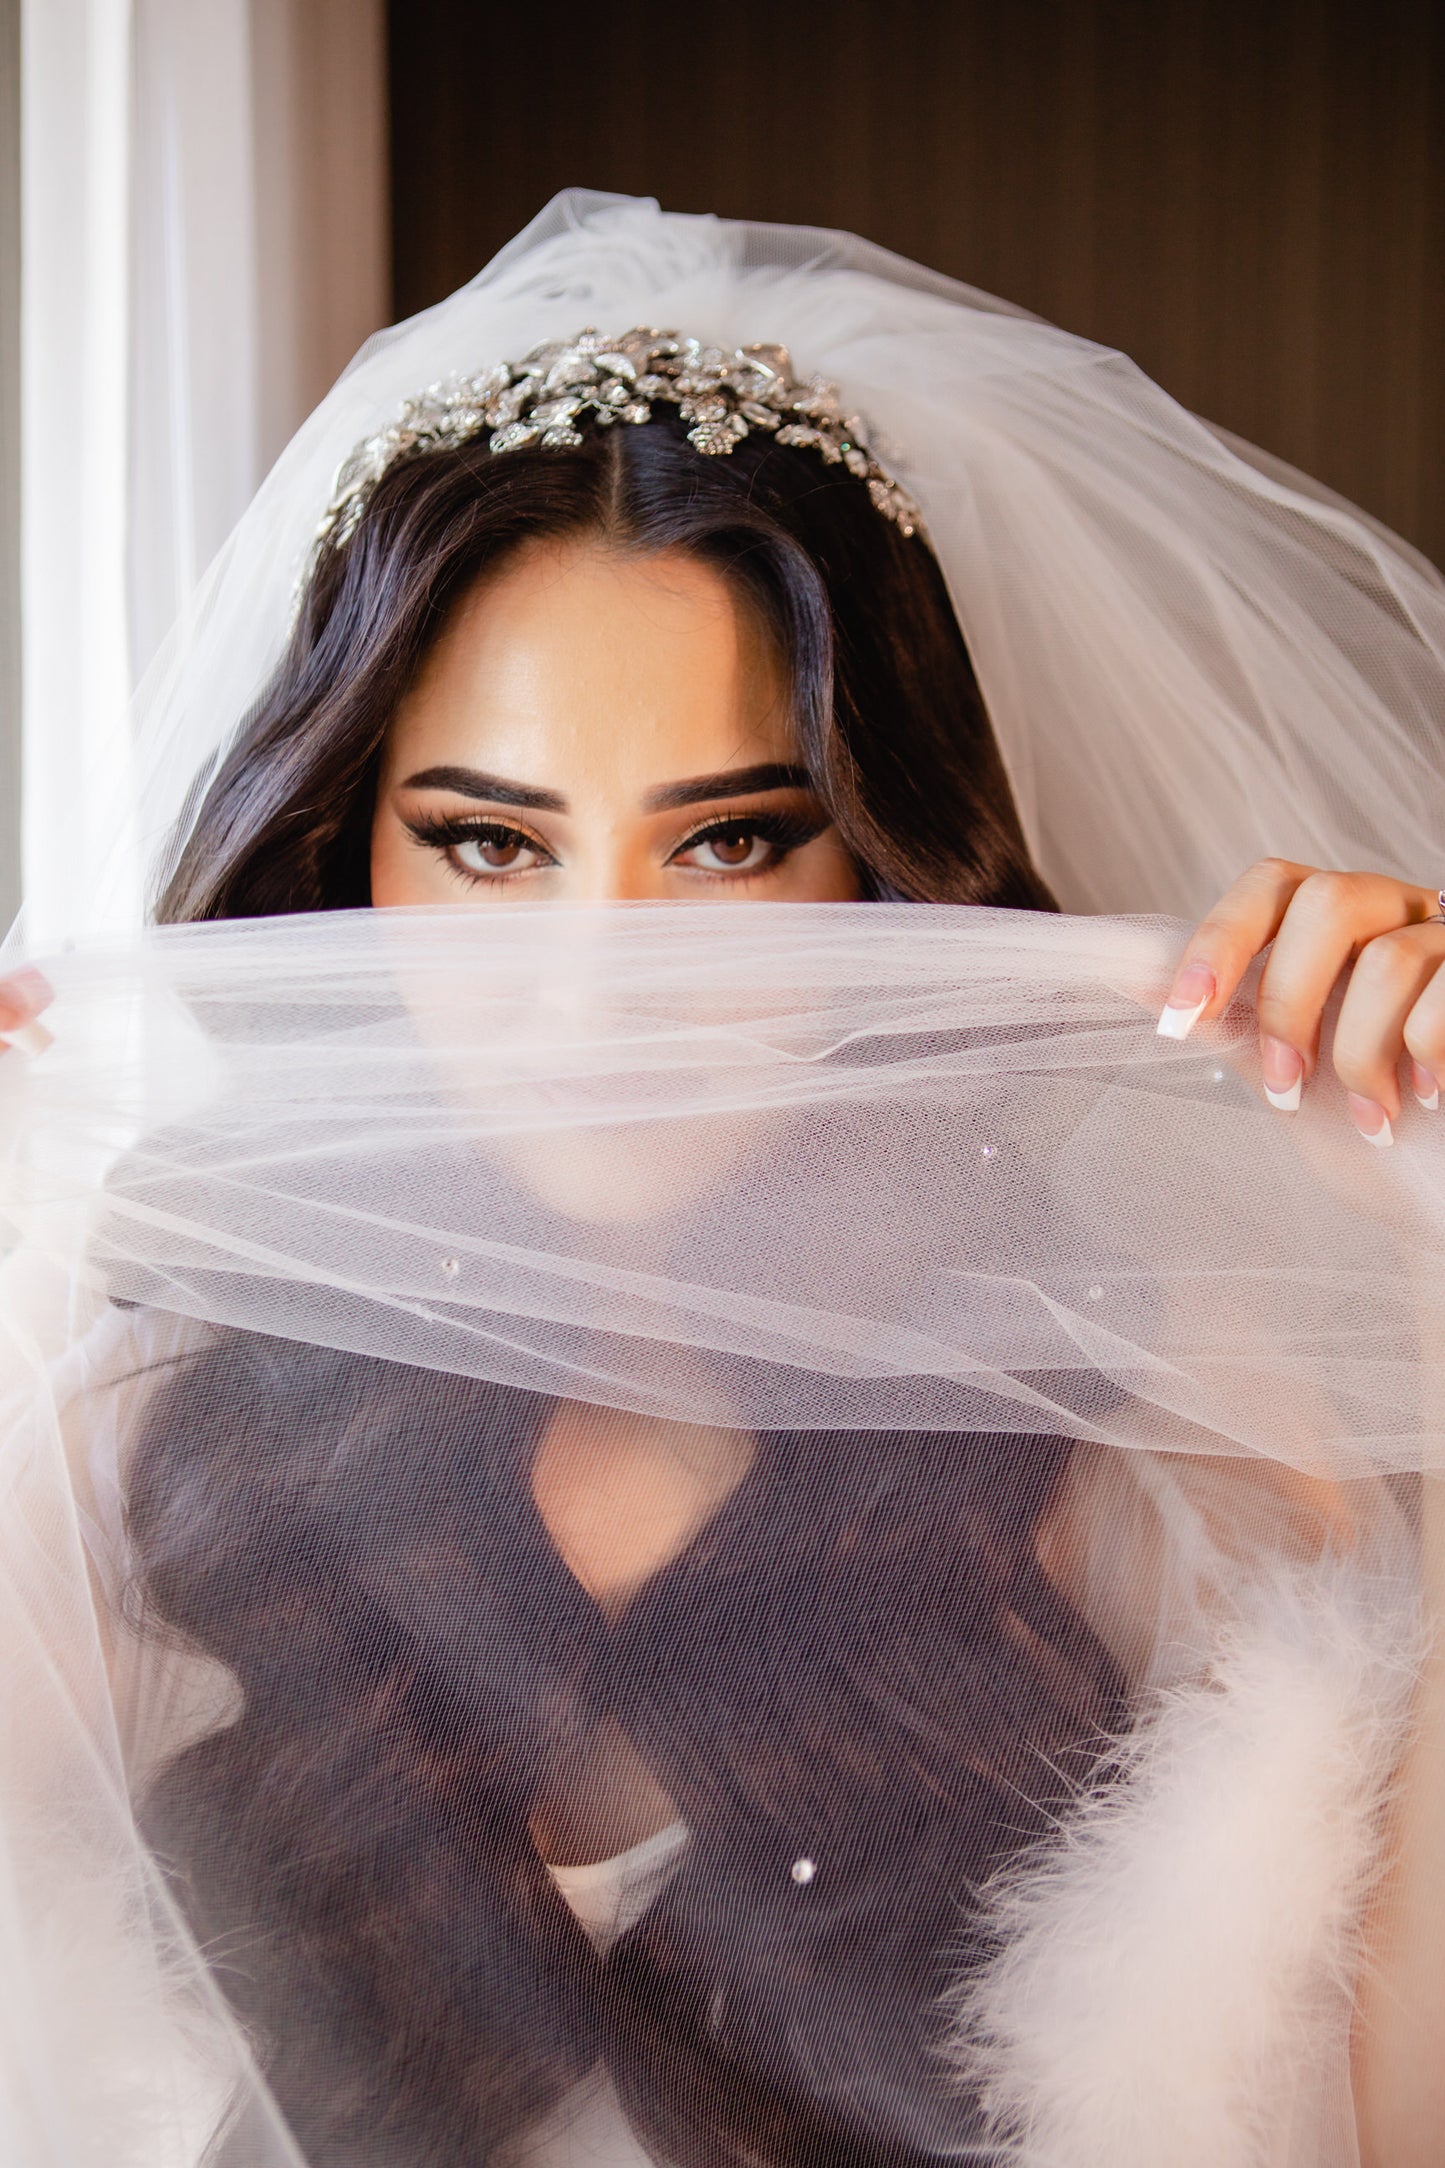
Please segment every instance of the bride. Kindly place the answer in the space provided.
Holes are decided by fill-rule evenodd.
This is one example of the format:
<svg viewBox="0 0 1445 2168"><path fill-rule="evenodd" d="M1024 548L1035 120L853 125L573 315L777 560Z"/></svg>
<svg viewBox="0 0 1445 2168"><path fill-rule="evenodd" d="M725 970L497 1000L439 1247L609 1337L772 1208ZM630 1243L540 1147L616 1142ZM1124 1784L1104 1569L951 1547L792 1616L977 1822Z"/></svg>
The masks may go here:
<svg viewBox="0 0 1445 2168"><path fill-rule="evenodd" d="M1441 620L1435 576L1387 537L1180 416L1121 362L857 245L571 198L461 295L363 355L262 492L150 694L136 800L155 847L157 924L90 980L62 955L0 981L12 1176L17 1423L54 1429L124 1771L106 1859L134 1841L147 1918L93 1931L145 1950L235 2061L199 2116L159 2082L135 2111L140 2159L896 2168L944 2158L1058 2165L1437 2163L1445 2002L1433 1956L1445 1917L1445 1677L1415 1616L1445 1600L1445 1520L1432 1475L1433 1288L1391 1333L1401 1413L1385 1414L1380 1244L1427 1258L1445 1044L1445 907L1423 839L1442 806L1416 589ZM167 985L210 1046L205 1094L120 1082L115 988ZM83 1222L37 1233L75 1174L44 1175L107 1127ZM1167 954L1146 928L1059 920L1059 906L1195 915ZM102 1730L84 1691L32 1652L29 1695ZM17 1778L0 1838L32 1862L33 1797ZM57 1280L48 1341L18 1291L41 1259ZM595 909L749 902L763 916ZM72 2111L93 2145L115 2109Z"/></svg>

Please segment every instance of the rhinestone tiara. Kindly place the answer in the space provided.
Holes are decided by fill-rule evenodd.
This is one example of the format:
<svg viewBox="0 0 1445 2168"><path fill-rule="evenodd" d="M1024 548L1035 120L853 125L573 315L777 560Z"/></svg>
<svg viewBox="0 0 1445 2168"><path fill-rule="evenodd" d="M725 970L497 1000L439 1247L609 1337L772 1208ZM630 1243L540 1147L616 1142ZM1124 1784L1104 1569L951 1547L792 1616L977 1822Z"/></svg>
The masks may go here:
<svg viewBox="0 0 1445 2168"><path fill-rule="evenodd" d="M357 526L374 486L398 458L452 448L487 432L491 453L500 454L536 444L548 449L578 446L584 425L645 424L657 405L673 405L687 424L687 440L706 456L728 455L754 430L772 435L778 443L809 449L864 481L875 508L908 536L922 529L921 515L913 498L874 458L861 419L844 412L837 387L821 378L795 379L787 348L757 343L731 351L657 329L638 327L614 338L586 328L573 341L539 344L518 364L501 362L473 375L455 374L407 400L394 423L364 440L340 467L326 514L317 531L317 546L342 547Z"/></svg>

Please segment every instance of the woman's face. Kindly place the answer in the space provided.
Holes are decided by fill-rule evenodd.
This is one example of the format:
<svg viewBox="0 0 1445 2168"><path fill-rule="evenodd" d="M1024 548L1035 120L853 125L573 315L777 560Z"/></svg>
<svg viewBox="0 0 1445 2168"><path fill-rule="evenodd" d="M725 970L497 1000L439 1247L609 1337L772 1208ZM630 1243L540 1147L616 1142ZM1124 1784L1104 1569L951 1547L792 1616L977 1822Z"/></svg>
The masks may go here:
<svg viewBox="0 0 1445 2168"><path fill-rule="evenodd" d="M527 544L465 597L448 622L394 718L384 754L372 834L372 899L375 906L704 900L847 901L861 896L857 869L797 761L784 669L765 626L717 573L681 552L631 556L590 537Z"/></svg>
<svg viewBox="0 0 1445 2168"><path fill-rule="evenodd" d="M688 1112L712 1090L711 1060L686 1044L686 1015L668 1072L638 1071L634 1024L612 969L613 904L720 900L806 903L855 900L862 893L855 865L798 763L784 670L764 626L717 574L681 552L629 556L589 538L530 544L477 584L454 611L397 713L384 752L372 833L372 901L378 906L460 904L488 910L545 902L574 908L533 918L523 945L493 959L484 1011L470 1013L442 965L431 975L410 964L407 997L420 1037L446 1056L449 1091L468 1097L491 1158L549 1211L590 1223L662 1221L711 1197L763 1138L758 1113ZM706 1041L720 1019L704 1000L696 1019ZM657 1120L659 1091L671 1112Z"/></svg>

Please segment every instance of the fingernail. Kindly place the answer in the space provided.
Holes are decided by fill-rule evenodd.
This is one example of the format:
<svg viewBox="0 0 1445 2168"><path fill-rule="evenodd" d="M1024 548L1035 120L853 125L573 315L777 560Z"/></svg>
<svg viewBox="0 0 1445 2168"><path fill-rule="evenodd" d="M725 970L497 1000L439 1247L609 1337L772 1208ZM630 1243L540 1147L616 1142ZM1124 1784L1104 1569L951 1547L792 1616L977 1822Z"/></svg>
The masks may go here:
<svg viewBox="0 0 1445 2168"><path fill-rule="evenodd" d="M23 1015L33 1015L48 1006L54 998L53 989L40 971L30 966L26 966L0 977L0 1006L11 1007L18 1005Z"/></svg>
<svg viewBox="0 0 1445 2168"><path fill-rule="evenodd" d="M1411 1059L1411 1078L1414 1094L1420 1106L1428 1111L1437 1111L1440 1105L1440 1089L1438 1079L1419 1062Z"/></svg>
<svg viewBox="0 0 1445 2168"><path fill-rule="evenodd" d="M1177 1040L1185 1040L1215 992L1216 982L1212 969L1203 963L1192 963L1179 974L1170 991L1156 1027L1158 1035Z"/></svg>
<svg viewBox="0 0 1445 2168"><path fill-rule="evenodd" d="M1395 1141L1391 1124L1385 1109L1377 1103L1350 1092L1347 1098L1351 1115L1360 1134L1371 1144L1380 1148L1392 1146Z"/></svg>
<svg viewBox="0 0 1445 2168"><path fill-rule="evenodd" d="M41 1054L54 1042L53 1035L40 1023L32 1021L10 1029L0 1036L0 1046L8 1045L18 1051L34 1056Z"/></svg>
<svg viewBox="0 0 1445 2168"><path fill-rule="evenodd" d="M1261 1062L1265 1094L1271 1105L1281 1111L1296 1111L1300 1108L1304 1071L1304 1060L1300 1053L1286 1042L1267 1035L1260 1038Z"/></svg>

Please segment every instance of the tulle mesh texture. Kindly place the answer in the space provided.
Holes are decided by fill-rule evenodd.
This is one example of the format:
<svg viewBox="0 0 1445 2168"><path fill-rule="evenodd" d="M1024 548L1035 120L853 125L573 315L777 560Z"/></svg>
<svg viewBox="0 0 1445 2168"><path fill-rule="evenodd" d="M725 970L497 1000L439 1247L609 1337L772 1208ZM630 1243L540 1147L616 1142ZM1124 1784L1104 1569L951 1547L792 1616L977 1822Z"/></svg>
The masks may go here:
<svg viewBox="0 0 1445 2168"><path fill-rule="evenodd" d="M1262 1102L1248 1005L1182 1047L1152 1030L1181 930L1169 924L873 905L365 913L182 929L52 959L54 1045L0 1064L6 1224L3 1562L7 2055L1 2099L25 2162L618 2163L1224 2162L1349 2162L1348 2032L1360 1933L1416 1659L1413 1477L1441 1465L1441 1145L1427 1116L1406 1116L1393 1155L1364 1150L1323 1077L1292 1119ZM618 1931L573 1916L565 1870L618 1855ZM628 1854L667 1830L667 1867L628 1906Z"/></svg>
<svg viewBox="0 0 1445 2168"><path fill-rule="evenodd" d="M1440 1146L1428 1116L1407 1111L1395 1156L1365 1154L1326 1072L1296 1119L1280 1120L1262 1101L1247 988L1230 1016L1182 1046L1153 1035L1180 927L914 906L688 907L364 913L162 930L131 948L55 960L57 1045L37 1063L6 1063L3 1098L15 1136L11 1213L35 1245L87 1167L105 1182L88 1230L88 1273L107 1294L199 1317L670 1417L727 1412L752 1425L964 1424L1207 1452L1249 1452L1333 1473L1438 1466L1445 1455L1434 1331L1441 1305Z"/></svg>

